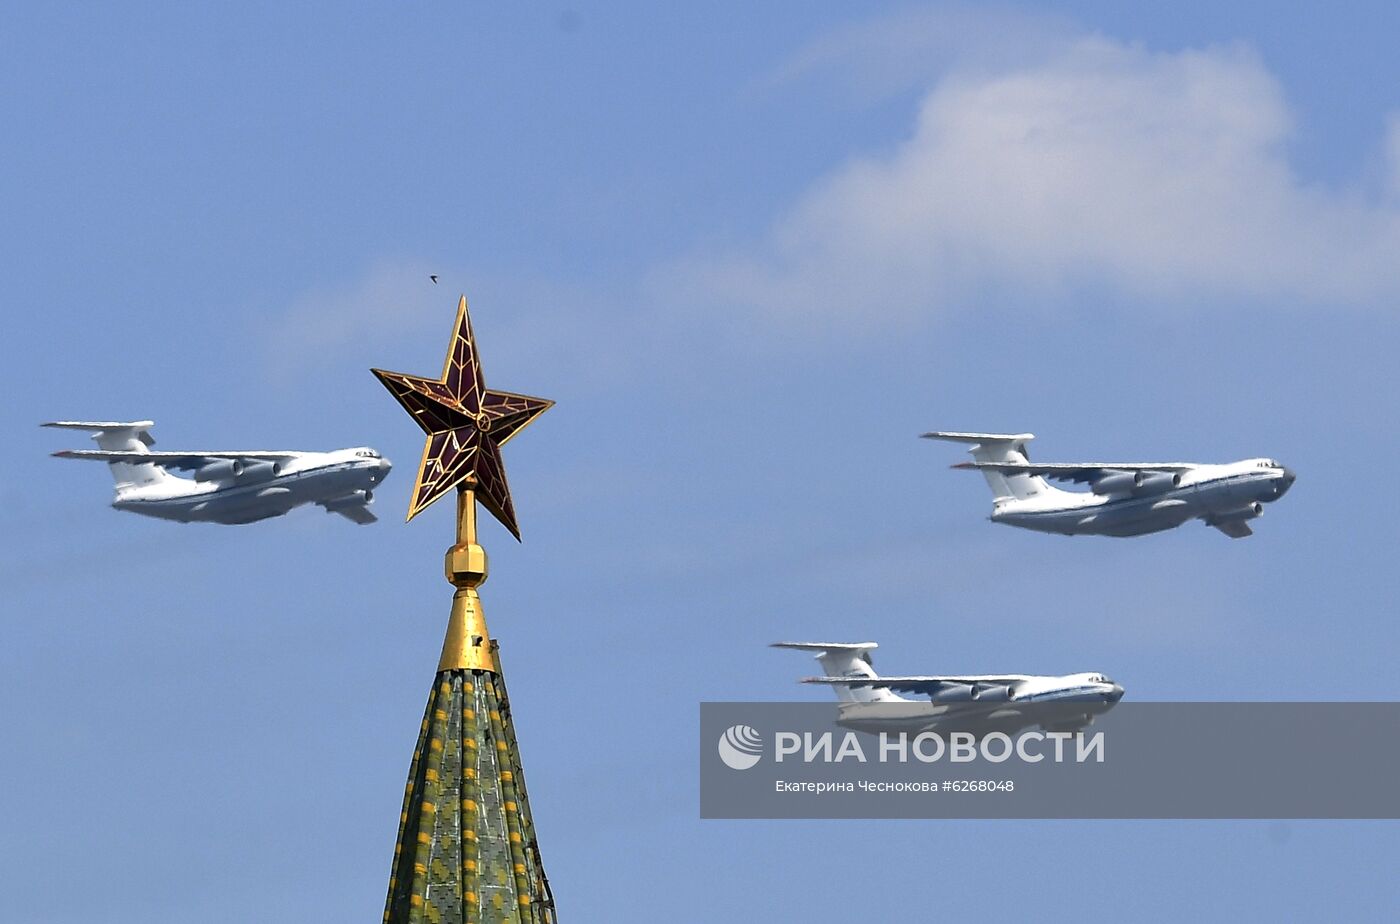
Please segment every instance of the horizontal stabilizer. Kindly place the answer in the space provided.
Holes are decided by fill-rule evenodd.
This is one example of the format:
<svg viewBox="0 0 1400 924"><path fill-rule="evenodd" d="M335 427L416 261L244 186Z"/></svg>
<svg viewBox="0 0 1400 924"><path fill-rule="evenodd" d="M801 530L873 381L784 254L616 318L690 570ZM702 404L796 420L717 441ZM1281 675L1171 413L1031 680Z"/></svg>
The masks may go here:
<svg viewBox="0 0 1400 924"><path fill-rule="evenodd" d="M79 458L92 457L108 463L118 493L128 488L143 487L162 483L174 478L166 470L152 462L148 448L156 443L149 431L155 424L150 420L135 421L53 421L42 424L43 427L88 431L99 450L68 450L53 454L57 456Z"/></svg>
<svg viewBox="0 0 1400 924"><path fill-rule="evenodd" d="M967 444L967 450L979 464L1026 464L1030 461L1026 444L1035 438L1032 433L1009 434L981 433L953 431L935 431L922 434L923 438ZM997 503L1011 498L1023 500L1044 495L1052 490L1042 479L1021 472L1005 473L995 468L983 469L983 475Z"/></svg>
<svg viewBox="0 0 1400 924"><path fill-rule="evenodd" d="M72 429L92 431L123 429L148 429L154 427L154 422L149 420L129 422L97 422L75 421L54 421L41 424L42 427Z"/></svg>
<svg viewBox="0 0 1400 924"><path fill-rule="evenodd" d="M873 642L845 643L811 642L775 642L772 647L814 651L822 669L828 676L856 679L876 677L870 652L879 646ZM887 689L866 686L838 685L832 688L840 703L895 702L902 699Z"/></svg>
<svg viewBox="0 0 1400 924"><path fill-rule="evenodd" d="M973 443L1018 442L1022 443L1035 439L1033 433L1010 434L978 433L953 431L932 431L921 434L921 438L954 442Z"/></svg>
<svg viewBox="0 0 1400 924"><path fill-rule="evenodd" d="M874 642L848 643L793 642L772 643L770 647L814 651L863 651L877 648L878 644Z"/></svg>
<svg viewBox="0 0 1400 924"><path fill-rule="evenodd" d="M93 434L92 438L105 450L116 450L123 449L138 452L155 444L155 439L148 433L155 423L150 420L126 422L103 421L52 421L41 424L43 427L86 431Z"/></svg>

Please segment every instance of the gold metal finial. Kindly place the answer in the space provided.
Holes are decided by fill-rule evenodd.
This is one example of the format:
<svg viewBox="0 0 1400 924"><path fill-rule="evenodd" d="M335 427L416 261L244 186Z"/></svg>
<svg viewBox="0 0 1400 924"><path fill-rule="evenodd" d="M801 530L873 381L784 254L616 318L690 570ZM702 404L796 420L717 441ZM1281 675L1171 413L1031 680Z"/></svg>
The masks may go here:
<svg viewBox="0 0 1400 924"><path fill-rule="evenodd" d="M448 581L458 587L476 587L485 582L487 575L487 561L484 549L478 544L475 489L475 480L470 478L457 488L457 523L456 544L449 549L445 562L445 574Z"/></svg>
<svg viewBox="0 0 1400 924"><path fill-rule="evenodd" d="M437 671L472 670L498 672L492 649L492 644L482 611L480 597L473 588L462 588L454 594L448 626Z"/></svg>
<svg viewBox="0 0 1400 924"><path fill-rule="evenodd" d="M477 588L488 578L488 562L485 550L477 543L476 526L476 502L473 481L469 480L458 487L457 506L457 542L447 551L444 564L445 576L456 588L452 603L448 627L437 672L462 669L498 672Z"/></svg>

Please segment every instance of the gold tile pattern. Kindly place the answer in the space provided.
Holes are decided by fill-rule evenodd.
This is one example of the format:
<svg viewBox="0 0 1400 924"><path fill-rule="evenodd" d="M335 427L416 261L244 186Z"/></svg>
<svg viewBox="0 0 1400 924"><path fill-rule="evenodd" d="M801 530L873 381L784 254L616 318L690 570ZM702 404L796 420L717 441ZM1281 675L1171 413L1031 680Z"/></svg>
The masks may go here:
<svg viewBox="0 0 1400 924"><path fill-rule="evenodd" d="M385 924L556 924L553 898L541 863L504 681L498 671L451 670L438 673L428 702L410 770L384 916Z"/></svg>

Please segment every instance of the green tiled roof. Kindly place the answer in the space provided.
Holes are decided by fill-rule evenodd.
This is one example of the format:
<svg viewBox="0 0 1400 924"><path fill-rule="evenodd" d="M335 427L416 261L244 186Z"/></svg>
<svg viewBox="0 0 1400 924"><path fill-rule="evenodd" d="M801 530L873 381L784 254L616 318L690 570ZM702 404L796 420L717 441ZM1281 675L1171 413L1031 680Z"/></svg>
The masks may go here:
<svg viewBox="0 0 1400 924"><path fill-rule="evenodd" d="M508 924L555 924L553 901L540 859L522 773L519 751L502 676L494 671L457 669L438 672L428 702L409 774L384 917L386 924Z"/></svg>

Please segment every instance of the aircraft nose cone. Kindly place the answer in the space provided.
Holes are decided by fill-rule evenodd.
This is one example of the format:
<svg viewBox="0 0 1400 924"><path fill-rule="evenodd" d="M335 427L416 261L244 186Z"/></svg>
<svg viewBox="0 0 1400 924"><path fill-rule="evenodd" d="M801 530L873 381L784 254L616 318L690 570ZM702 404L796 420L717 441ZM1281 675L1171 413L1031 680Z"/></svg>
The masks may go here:
<svg viewBox="0 0 1400 924"><path fill-rule="evenodd" d="M1278 496L1282 496L1293 484L1296 479L1296 474L1290 469L1286 467L1282 467L1282 473L1279 477L1275 487L1276 492Z"/></svg>
<svg viewBox="0 0 1400 924"><path fill-rule="evenodd" d="M1112 683L1111 688L1105 695L1106 700L1111 703L1117 703L1124 696L1124 689L1120 684Z"/></svg>

